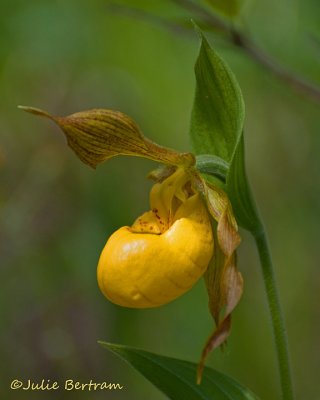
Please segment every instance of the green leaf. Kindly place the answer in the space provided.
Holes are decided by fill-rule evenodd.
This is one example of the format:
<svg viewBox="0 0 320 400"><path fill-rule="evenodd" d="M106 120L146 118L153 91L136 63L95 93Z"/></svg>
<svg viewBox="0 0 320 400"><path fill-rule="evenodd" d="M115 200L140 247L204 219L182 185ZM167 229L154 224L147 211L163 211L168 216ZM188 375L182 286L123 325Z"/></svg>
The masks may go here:
<svg viewBox="0 0 320 400"><path fill-rule="evenodd" d="M242 134L229 168L227 176L227 184L226 189L230 197L237 221L241 226L254 234L259 233L262 229L261 219L260 219L247 177L245 165L244 138Z"/></svg>
<svg viewBox="0 0 320 400"><path fill-rule="evenodd" d="M244 117L244 104L240 88L234 75L226 64L210 46L203 34L200 31L201 41L201 46L199 55L195 66L196 82L196 90L191 119L190 135L193 148L196 154L211 154L220 157L227 163L231 161L243 129Z"/></svg>
<svg viewBox="0 0 320 400"><path fill-rule="evenodd" d="M214 10L219 11L225 15L232 18L238 15L241 9L243 1L241 0L206 0L212 7Z"/></svg>
<svg viewBox="0 0 320 400"><path fill-rule="evenodd" d="M200 32L202 42L200 51L195 68L197 85L195 99L192 113L190 134L194 150L198 154L196 166L200 172L217 177L226 184L225 189L229 195L236 218L239 225L255 234L259 232L262 228L260 220L247 177L245 167L243 127L244 119L244 104L240 88L235 77L226 64L212 49L202 33Z"/></svg>
<svg viewBox="0 0 320 400"><path fill-rule="evenodd" d="M256 400L259 398L250 391L231 378L210 368L206 367L204 371L203 379L201 385L196 385L196 373L197 365L193 363L177 359L162 356L125 346L102 342L98 342L103 346L123 359L131 365L143 375L159 389L171 399L176 400Z"/></svg>

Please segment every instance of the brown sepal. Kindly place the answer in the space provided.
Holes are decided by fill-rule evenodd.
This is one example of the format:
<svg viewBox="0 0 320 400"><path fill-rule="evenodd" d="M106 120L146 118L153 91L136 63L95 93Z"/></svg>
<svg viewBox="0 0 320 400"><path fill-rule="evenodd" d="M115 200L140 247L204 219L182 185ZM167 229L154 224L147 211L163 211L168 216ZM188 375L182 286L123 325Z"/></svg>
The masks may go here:
<svg viewBox="0 0 320 400"><path fill-rule="evenodd" d="M58 117L52 116L46 112L36 108L20 106L20 108L30 113L48 118L55 122L62 129L66 136L68 144L80 159L86 164L94 168L102 162L112 157L119 155L126 155L143 157L151 159L155 161L170 165L183 166L191 166L195 164L195 159L192 153L180 153L170 149L161 146L151 141L144 136L135 122L128 116L120 112L106 109L94 109L75 113L65 117Z"/></svg>

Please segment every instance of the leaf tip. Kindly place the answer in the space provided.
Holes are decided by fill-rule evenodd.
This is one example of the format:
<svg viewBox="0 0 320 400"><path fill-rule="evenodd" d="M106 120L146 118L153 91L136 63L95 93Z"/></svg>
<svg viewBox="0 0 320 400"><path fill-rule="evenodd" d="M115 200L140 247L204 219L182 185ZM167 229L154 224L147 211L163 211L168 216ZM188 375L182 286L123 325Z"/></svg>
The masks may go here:
<svg viewBox="0 0 320 400"><path fill-rule="evenodd" d="M101 340L98 340L97 343L103 347L107 347L111 346L111 343Z"/></svg>
<svg viewBox="0 0 320 400"><path fill-rule="evenodd" d="M117 352L115 351L120 347L122 346L115 344L101 340L98 340L97 343L101 346L113 352Z"/></svg>
<svg viewBox="0 0 320 400"><path fill-rule="evenodd" d="M191 23L192 23L196 33L197 33L200 38L203 36L202 32L199 26L192 17L191 19Z"/></svg>
<svg viewBox="0 0 320 400"><path fill-rule="evenodd" d="M202 43L205 41L206 41L206 39L202 30L196 22L192 19L191 20L191 21L194 27L194 29Z"/></svg>

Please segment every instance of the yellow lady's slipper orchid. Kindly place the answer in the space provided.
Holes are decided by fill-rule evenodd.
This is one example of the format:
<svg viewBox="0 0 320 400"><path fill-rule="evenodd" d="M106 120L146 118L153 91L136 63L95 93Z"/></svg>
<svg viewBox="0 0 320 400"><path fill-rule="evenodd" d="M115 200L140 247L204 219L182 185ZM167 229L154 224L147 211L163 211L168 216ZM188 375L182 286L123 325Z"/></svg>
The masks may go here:
<svg viewBox="0 0 320 400"><path fill-rule="evenodd" d="M145 213L135 221L131 227L126 226L119 229L110 237L105 246L100 257L97 273L99 286L104 295L114 303L125 307L144 308L160 306L171 301L180 296L190 289L205 272L213 253L213 237L210 219L206 208L199 194L193 189L187 174L182 168L178 168L173 174L160 183L156 183L151 190L150 197L151 210Z"/></svg>
<svg viewBox="0 0 320 400"><path fill-rule="evenodd" d="M198 368L197 382L200 383L205 361L209 352L224 343L231 331L231 314L241 298L243 287L243 280L236 264L236 250L240 243L237 223L234 217L231 204L225 192L202 177L194 166L196 161L193 153L181 153L156 144L144 136L134 121L126 115L116 111L101 109L94 109L73 114L66 117L55 117L44 111L36 108L20 106L25 111L50 119L60 126L67 138L68 144L79 158L86 164L94 168L103 161L118 155L129 155L149 158L167 166L152 172L151 176L157 183L153 187L150 194L151 209L136 220L131 227L122 227L109 238L101 254L97 272L100 289L107 298L116 304L127 307L144 308L160 306L169 302L183 294L193 286L200 277L204 275L209 298L209 308L217 327L210 336L205 345ZM213 235L208 211L216 222L216 248L214 252ZM204 197L207 206L205 206L199 193Z"/></svg>

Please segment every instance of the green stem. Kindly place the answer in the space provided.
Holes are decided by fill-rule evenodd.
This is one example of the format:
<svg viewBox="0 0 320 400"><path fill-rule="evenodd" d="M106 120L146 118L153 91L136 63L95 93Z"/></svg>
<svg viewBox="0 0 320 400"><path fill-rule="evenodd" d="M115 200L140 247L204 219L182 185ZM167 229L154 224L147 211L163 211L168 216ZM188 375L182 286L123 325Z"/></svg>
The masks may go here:
<svg viewBox="0 0 320 400"><path fill-rule="evenodd" d="M287 337L284 320L283 313L281 308L280 301L275 278L273 265L267 236L264 228L259 232L261 233L255 235L255 239L260 259L267 298L271 319L276 350L277 354L282 392L282 400L293 400L294 398L290 364Z"/></svg>

